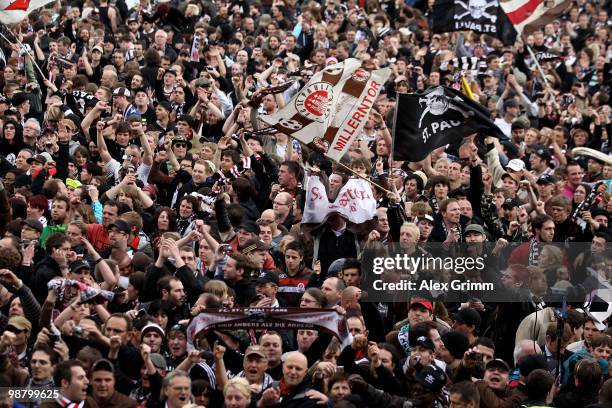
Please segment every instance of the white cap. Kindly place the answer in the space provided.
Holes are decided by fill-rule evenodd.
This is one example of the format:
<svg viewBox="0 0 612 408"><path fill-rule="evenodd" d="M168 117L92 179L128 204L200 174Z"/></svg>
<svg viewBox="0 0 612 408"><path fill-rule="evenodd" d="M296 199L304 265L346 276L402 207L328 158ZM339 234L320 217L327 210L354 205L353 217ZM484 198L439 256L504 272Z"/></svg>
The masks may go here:
<svg viewBox="0 0 612 408"><path fill-rule="evenodd" d="M517 171L517 172L522 170L525 168L525 164L522 160L518 159L513 159L508 163L507 168L513 171Z"/></svg>

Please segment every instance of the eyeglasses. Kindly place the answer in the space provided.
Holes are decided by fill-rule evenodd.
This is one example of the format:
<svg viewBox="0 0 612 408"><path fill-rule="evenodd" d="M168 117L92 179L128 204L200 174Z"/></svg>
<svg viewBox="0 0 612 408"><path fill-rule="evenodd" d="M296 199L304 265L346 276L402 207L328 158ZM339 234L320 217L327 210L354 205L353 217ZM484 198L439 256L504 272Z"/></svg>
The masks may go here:
<svg viewBox="0 0 612 408"><path fill-rule="evenodd" d="M5 329L5 330L12 333L17 334L19 334L26 331L27 330L21 330L11 326L10 326Z"/></svg>

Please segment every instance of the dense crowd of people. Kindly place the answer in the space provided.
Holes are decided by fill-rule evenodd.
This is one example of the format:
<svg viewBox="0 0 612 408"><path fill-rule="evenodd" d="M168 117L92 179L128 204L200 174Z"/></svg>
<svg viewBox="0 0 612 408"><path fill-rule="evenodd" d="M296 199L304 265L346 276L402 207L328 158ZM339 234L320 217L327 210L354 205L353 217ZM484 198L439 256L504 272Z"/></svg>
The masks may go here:
<svg viewBox="0 0 612 408"><path fill-rule="evenodd" d="M0 386L4 390L56 390L53 396L14 400L3 394L3 406L68 407L343 407L612 407L610 301L612 194L610 83L610 1L576 0L560 18L508 46L493 37L471 32L433 33L431 1L347 0L157 1L89 0L52 3L3 31L0 78ZM280 112L317 71L355 57L367 71L389 66L391 72L362 131L338 164L283 133L267 131L259 116ZM435 85L455 86L462 75L476 99L489 110L504 138L479 133L437 149L419 163L392 161L393 119L397 94L420 92ZM486 268L458 274L445 268L412 270L407 280L492 282L495 291L402 291L391 301L376 299L369 255L430 255L434 246L454 255L486 256ZM347 337L315 329L192 330L192 320L208 311L237 308L294 308L335 310L347 326ZM332 210L319 225L303 223L308 181L318 176L331 203L344 193L343 186L356 175L371 180L376 209L369 222L356 223ZM406 278L402 271L387 267L381 275L386 283ZM475 57L480 64L464 66L462 57Z"/></svg>

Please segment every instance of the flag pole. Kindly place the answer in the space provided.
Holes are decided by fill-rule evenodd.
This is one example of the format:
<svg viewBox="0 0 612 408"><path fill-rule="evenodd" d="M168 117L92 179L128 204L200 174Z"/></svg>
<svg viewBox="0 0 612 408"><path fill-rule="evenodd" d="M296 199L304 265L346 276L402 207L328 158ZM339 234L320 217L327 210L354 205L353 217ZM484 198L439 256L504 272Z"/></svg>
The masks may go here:
<svg viewBox="0 0 612 408"><path fill-rule="evenodd" d="M4 26L15 38L15 40L27 54L31 59L32 63L37 69L43 79L46 78L45 75L33 56L31 55L29 51L24 45L17 37L14 33L12 33L8 27ZM10 44L14 43L8 39L0 29L0 36L4 39Z"/></svg>
<svg viewBox="0 0 612 408"><path fill-rule="evenodd" d="M548 82L545 75L543 70L540 65L533 51L529 45L528 45L525 40L525 45L531 57L534 61L537 68L546 86L547 84L548 86Z"/></svg>
<svg viewBox="0 0 612 408"><path fill-rule="evenodd" d="M356 176L362 179L371 184L377 188L387 193L388 194L393 192L386 189L369 179L355 172L354 170L347 166L339 162L336 162L338 165L351 173Z"/></svg>

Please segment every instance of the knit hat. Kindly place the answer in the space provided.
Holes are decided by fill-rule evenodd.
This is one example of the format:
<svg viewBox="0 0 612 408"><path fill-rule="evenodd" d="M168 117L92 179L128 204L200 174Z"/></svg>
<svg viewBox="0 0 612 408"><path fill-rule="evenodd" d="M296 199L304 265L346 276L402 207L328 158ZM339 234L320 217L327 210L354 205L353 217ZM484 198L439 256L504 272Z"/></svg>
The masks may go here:
<svg viewBox="0 0 612 408"><path fill-rule="evenodd" d="M449 352L455 359L459 359L463 358L464 353L468 350L469 346L469 339L462 333L454 331L450 331L442 335L441 338L443 342L445 347Z"/></svg>

